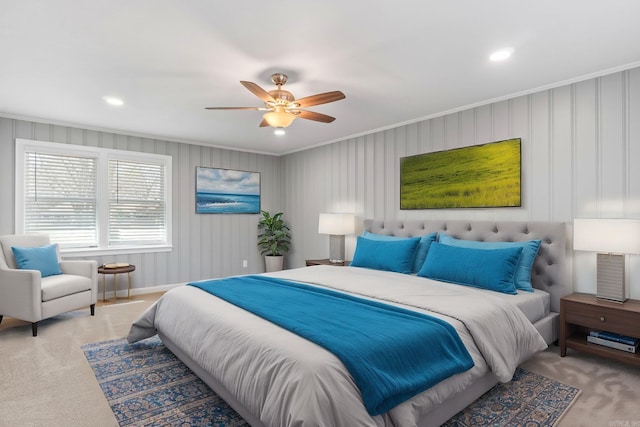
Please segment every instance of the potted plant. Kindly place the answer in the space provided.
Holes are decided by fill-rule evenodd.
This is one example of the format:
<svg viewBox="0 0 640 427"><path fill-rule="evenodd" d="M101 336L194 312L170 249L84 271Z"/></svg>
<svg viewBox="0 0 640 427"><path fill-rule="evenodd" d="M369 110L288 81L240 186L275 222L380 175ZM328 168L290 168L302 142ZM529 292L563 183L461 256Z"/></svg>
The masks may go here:
<svg viewBox="0 0 640 427"><path fill-rule="evenodd" d="M258 224L259 234L258 246L261 251L261 254L265 256L265 264L267 272L282 270L283 266L283 254L289 250L290 241L291 237L289 229L282 218L283 214L280 212L273 215L266 211L261 210L261 217Z"/></svg>

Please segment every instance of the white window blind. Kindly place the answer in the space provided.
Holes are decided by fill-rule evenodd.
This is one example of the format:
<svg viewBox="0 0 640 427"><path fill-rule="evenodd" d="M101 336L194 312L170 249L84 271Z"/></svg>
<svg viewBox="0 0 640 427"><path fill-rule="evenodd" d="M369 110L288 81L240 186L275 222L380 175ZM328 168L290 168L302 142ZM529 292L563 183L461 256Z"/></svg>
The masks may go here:
<svg viewBox="0 0 640 427"><path fill-rule="evenodd" d="M97 168L97 158L81 157L33 152L24 152L24 233L48 233L52 241L59 243L61 247L97 247L97 212L96 208Z"/></svg>
<svg viewBox="0 0 640 427"><path fill-rule="evenodd" d="M109 246L125 245L160 244L165 243L166 229L166 214L164 165L158 164L119 160L109 160Z"/></svg>
<svg viewBox="0 0 640 427"><path fill-rule="evenodd" d="M159 154L29 140L16 138L16 178L15 229L18 234L44 233L49 235L52 242L60 245L63 255L75 256L104 255L166 251L171 249L171 157Z"/></svg>

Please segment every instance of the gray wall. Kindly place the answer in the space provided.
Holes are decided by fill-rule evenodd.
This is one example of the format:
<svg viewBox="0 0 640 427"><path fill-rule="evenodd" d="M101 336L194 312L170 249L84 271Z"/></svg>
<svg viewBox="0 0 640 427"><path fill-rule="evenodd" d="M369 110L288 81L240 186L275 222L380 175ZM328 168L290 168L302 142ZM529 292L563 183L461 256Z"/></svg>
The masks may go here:
<svg viewBox="0 0 640 427"><path fill-rule="evenodd" d="M323 212L353 212L360 218L394 219L443 218L447 219L528 220L572 222L573 218L606 217L640 218L640 135L640 68L630 70L499 102L284 156L282 160L283 205L294 231L290 263L302 267L305 258L326 258L328 254L328 236L317 235L318 213ZM404 156L507 139L522 137L522 172L523 208L403 211L399 209L399 159ZM575 253L573 265L574 289L584 292L595 292L595 253ZM631 279L631 297L640 299L640 256L629 256L627 262ZM347 253L352 254L355 238L347 238Z"/></svg>
<svg viewBox="0 0 640 427"><path fill-rule="evenodd" d="M0 234L14 234L14 179L15 139L20 138L172 155L173 170L172 177L173 210L172 214L173 252L124 255L116 257L96 257L99 264L106 262L127 262L136 265L136 272L131 275L133 288L172 284L207 278L264 271L264 263L256 247L258 215L233 215L195 214L195 166L207 166L261 172L261 198L262 210L276 210L281 205L280 158L276 157L123 135L0 117L0 230ZM242 260L248 260L248 268L242 268ZM119 289L127 285L119 279ZM111 277L106 290L111 289Z"/></svg>

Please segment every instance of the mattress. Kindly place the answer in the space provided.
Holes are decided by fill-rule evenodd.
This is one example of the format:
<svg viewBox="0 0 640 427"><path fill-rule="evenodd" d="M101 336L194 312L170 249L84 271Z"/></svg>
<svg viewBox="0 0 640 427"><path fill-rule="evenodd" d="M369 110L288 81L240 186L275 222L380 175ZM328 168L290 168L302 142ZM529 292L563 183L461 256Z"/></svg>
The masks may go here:
<svg viewBox="0 0 640 427"><path fill-rule="evenodd" d="M530 322L534 323L550 314L550 294L547 292L542 290L534 289L534 292L518 291L517 295L512 295L496 293L494 296L516 305L525 315Z"/></svg>

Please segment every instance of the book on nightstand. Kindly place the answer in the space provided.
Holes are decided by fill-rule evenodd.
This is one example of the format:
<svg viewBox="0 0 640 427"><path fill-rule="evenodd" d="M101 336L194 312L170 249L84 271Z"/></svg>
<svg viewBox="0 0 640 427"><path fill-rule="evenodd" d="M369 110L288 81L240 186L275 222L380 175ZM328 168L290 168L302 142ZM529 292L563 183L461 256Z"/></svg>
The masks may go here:
<svg viewBox="0 0 640 427"><path fill-rule="evenodd" d="M123 267L128 267L129 265L129 263L112 263L108 264L104 264L103 268L104 267L106 269L113 269Z"/></svg>
<svg viewBox="0 0 640 427"><path fill-rule="evenodd" d="M596 337L597 336L587 335L587 342L604 346L611 348L620 350L625 351L631 353L636 353L638 348L638 344L632 345L627 344L602 338Z"/></svg>
<svg viewBox="0 0 640 427"><path fill-rule="evenodd" d="M613 333L604 331L590 331L589 335L592 336L610 341L614 341L632 346L636 346L640 343L640 339L618 334Z"/></svg>

